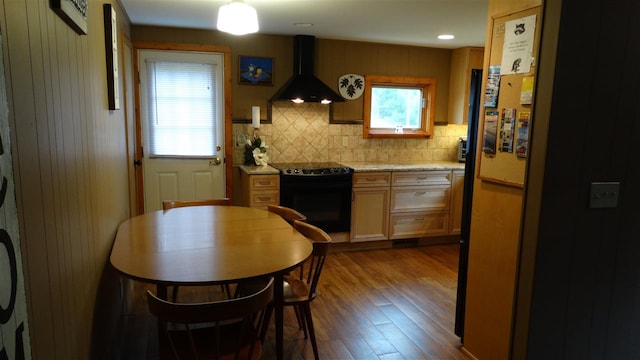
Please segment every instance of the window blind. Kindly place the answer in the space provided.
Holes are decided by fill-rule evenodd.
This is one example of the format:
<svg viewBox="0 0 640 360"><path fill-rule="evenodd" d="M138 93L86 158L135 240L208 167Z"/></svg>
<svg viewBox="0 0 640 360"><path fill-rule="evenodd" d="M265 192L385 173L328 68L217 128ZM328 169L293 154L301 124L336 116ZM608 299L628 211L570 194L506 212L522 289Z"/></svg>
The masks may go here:
<svg viewBox="0 0 640 360"><path fill-rule="evenodd" d="M217 98L216 64L205 63L173 62L147 60L147 75L148 103L147 119L149 139L149 156L166 156L209 157L216 154L216 140Z"/></svg>

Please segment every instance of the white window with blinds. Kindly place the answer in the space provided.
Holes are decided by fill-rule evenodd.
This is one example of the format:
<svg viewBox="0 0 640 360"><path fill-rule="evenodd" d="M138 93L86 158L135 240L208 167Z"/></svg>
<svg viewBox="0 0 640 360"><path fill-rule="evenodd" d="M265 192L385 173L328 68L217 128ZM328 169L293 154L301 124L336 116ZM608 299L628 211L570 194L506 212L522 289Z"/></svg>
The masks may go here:
<svg viewBox="0 0 640 360"><path fill-rule="evenodd" d="M222 111L222 56L208 54L205 61L174 61L145 58L146 76L140 77L146 82L140 85L145 86L147 99L141 105L146 107L144 120L147 130L147 147L145 151L149 157L187 157L191 158L216 156L216 147L221 144L223 135L219 134L220 124L223 120Z"/></svg>

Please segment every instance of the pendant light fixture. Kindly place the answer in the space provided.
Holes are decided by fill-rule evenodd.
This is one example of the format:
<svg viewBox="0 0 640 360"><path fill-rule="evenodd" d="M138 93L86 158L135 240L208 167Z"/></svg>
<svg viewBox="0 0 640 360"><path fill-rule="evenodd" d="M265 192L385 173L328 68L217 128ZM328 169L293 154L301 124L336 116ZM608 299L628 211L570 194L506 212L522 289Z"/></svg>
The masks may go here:
<svg viewBox="0 0 640 360"><path fill-rule="evenodd" d="M217 20L217 30L236 35L243 35L257 32L259 29L257 14L255 9L241 0L234 0L229 3L220 7Z"/></svg>

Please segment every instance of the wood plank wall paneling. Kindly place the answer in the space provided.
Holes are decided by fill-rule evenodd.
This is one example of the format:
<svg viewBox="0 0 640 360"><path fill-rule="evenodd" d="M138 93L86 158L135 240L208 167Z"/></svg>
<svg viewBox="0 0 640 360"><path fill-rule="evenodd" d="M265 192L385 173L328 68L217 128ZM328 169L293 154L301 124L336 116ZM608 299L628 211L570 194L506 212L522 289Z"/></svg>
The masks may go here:
<svg viewBox="0 0 640 360"><path fill-rule="evenodd" d="M26 294L29 313L28 328L33 358L72 359L89 359L96 297L117 225L129 216L124 111L107 111L103 12L101 3L90 2L88 17L89 30L87 36L79 36L50 9L48 1L4 1L0 6L0 24L5 40L3 44L9 102L17 204L20 221L20 237L24 265ZM111 1L119 13L120 26L128 34L129 24L117 2ZM119 300L116 293L112 304L116 309ZM105 330L116 326L108 323Z"/></svg>
<svg viewBox="0 0 640 360"><path fill-rule="evenodd" d="M214 30L172 29L148 26L132 26L132 41L143 41L184 42L190 43L227 45L232 48L234 62L233 67L233 119L251 119L251 105L261 105L262 119L266 119L266 105L268 100L293 74L293 37L289 36L265 35L257 34L238 37L222 34ZM398 45L332 40L316 38L315 75L338 92L338 77L349 73L362 74L433 77L437 79L436 102L436 122L447 122L448 117L449 79L451 50ZM237 85L237 59L239 55L247 55L274 58L274 86ZM362 120L362 97L356 100L333 104L335 120Z"/></svg>
<svg viewBox="0 0 640 360"><path fill-rule="evenodd" d="M361 75L382 75L424 77L435 78L437 82L436 87L436 122L448 122L449 81L451 50L411 46L317 39L316 59L316 75L328 84L338 90L337 85L338 78L344 74L353 73ZM363 120L363 97L354 100L333 104L335 120Z"/></svg>
<svg viewBox="0 0 640 360"><path fill-rule="evenodd" d="M538 216L538 233L528 239L535 245L535 266L529 266L531 303L526 349L514 355L533 359L550 358L639 359L638 337L640 326L639 258L640 254L638 211L640 168L635 161L638 156L637 139L640 135L640 114L637 109L639 71L636 65L640 59L640 24L636 21L618 21L632 14L640 14L640 4L633 0L619 1L594 1L587 7L569 1L545 5L545 24L549 24L547 14L551 13L554 26L545 28L545 34L556 52L545 58L546 88L539 90L547 105L541 128L535 127L533 149L545 149L531 154L543 159L544 170L530 176L539 184L535 191L528 191L527 198L539 196L542 210L526 208L525 220ZM587 206L591 184L595 181L620 181L620 197L616 207L592 209ZM576 65L571 58L578 51L594 55ZM580 31L575 27L583 23L596 24ZM581 96L573 97L566 93L581 88ZM617 69L606 76L599 76L603 69ZM568 124L563 121L568 115L576 120ZM532 256L531 244L523 256Z"/></svg>

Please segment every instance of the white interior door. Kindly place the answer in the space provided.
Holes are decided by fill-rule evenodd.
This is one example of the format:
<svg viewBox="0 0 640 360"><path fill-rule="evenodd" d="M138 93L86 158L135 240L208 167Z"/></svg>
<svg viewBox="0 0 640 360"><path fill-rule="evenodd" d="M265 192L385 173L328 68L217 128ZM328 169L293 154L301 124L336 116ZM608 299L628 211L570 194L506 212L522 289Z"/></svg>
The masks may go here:
<svg viewBox="0 0 640 360"><path fill-rule="evenodd" d="M201 53L174 51L140 50L138 59L140 76L140 117L143 146L143 174L146 212L161 209L163 200L187 200L225 197L224 136L224 122L223 55L215 53Z"/></svg>

